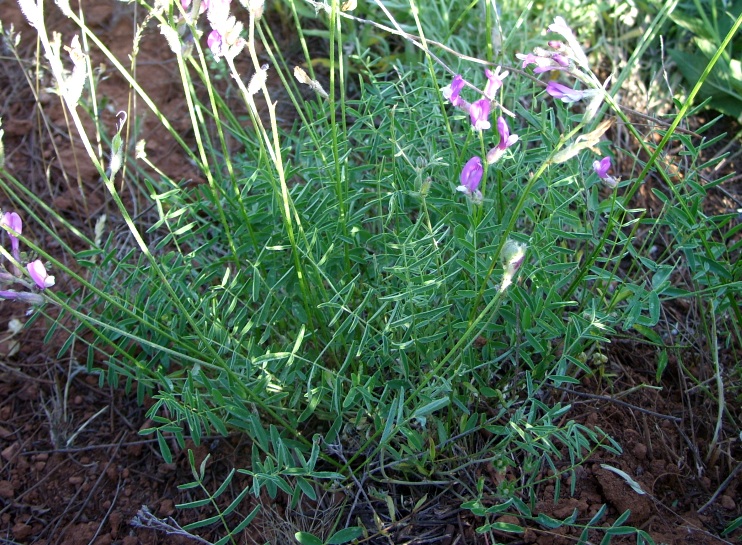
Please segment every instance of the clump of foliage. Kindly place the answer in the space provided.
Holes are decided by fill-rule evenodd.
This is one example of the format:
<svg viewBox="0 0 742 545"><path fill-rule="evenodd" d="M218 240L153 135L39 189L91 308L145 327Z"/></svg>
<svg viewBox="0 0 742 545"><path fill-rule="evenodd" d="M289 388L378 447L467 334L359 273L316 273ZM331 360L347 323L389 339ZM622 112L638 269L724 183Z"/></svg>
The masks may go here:
<svg viewBox="0 0 742 545"><path fill-rule="evenodd" d="M234 519L246 494L317 499L319 489L383 487L387 481L436 487L458 478L471 461L495 461L500 483L470 482L465 507L484 518L481 532L523 530L492 519L509 511L548 528L577 524L574 516L561 522L535 512L533 488L549 479L559 486L596 449L621 450L605 432L576 423L552 392L578 383L605 360L605 346L618 330L644 335L666 359L666 348L656 332L664 302L680 297L709 296L714 325L720 316L740 313L727 287L739 279L728 240L711 242L727 220L705 218L698 210L706 189L691 183L657 192L665 206L651 222L631 201L651 167L668 179L657 159L672 138L695 152L702 147L673 133L690 106L686 104L662 139L632 177L621 180L612 165L624 153L606 137L616 117L640 138L615 99L620 86L601 78L567 21L558 15L543 23L543 35L517 40L527 13L511 21L484 2L480 11L445 12L442 1L415 5L401 24L385 6L353 15L353 2L286 2L280 10L295 23L303 58L286 59L258 0L244 1L240 12L226 0L147 3L146 25L163 35L178 66L193 136L184 139L105 44L64 1L57 4L79 26L86 48L75 38L49 37L39 5L23 0L24 14L36 30L59 94L133 244L124 245L103 215L84 228L73 226L3 169L2 189L52 237L71 236L76 244L60 246L76 265L40 248L33 248L66 281L67 290L38 286L32 304L58 306L61 312L48 334L64 331L70 336L61 353L85 340L87 370L106 382L155 400L148 413L164 459L171 461L173 441L182 449L188 435L198 444L205 433L239 431L252 439L252 458L238 471L253 482L221 509L219 502L236 472L210 492L193 458L194 481L183 486L203 491L205 498L181 507L215 506L216 516L182 528L167 522L174 533L220 523L227 543L249 524L256 512ZM122 112L109 136L99 122L90 50L101 53L170 132L199 171L205 183L190 186L169 178L147 159L147 142L134 139L135 112ZM383 30L406 45L422 67L372 55L380 25L359 15L389 18ZM132 183L157 214L146 227L133 220L116 181ZM324 536L298 534L301 543L342 543L374 530L343 525ZM311 56L305 17L324 25L330 51L321 62ZM673 243L657 254L644 231L670 225ZM684 264L692 266L694 290L680 289L669 280ZM647 533L624 527L625 514L605 531L605 537L634 531L638 542L652 542ZM585 538L597 529L603 510L583 528ZM219 93L215 74L227 74L228 93ZM281 123L277 106L292 110L292 123ZM435 20L454 21L457 40ZM87 134L83 119L91 117L100 133ZM12 219L4 223L13 240L21 236ZM376 28L353 36L348 28ZM144 512L139 523L155 524ZM39 209L54 220L39 221ZM12 280L23 283L19 266Z"/></svg>

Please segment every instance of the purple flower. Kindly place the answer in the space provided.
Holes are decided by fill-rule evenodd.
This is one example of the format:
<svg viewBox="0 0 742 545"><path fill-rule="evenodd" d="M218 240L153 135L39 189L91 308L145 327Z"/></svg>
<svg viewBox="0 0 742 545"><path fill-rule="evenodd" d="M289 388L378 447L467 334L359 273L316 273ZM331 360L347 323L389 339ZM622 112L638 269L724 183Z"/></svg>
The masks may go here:
<svg viewBox="0 0 742 545"><path fill-rule="evenodd" d="M589 70L589 65L587 59L579 42L565 20L561 16L557 16L552 24L548 28L549 31L559 34L564 38L567 43L564 47L562 52L566 54L584 68Z"/></svg>
<svg viewBox="0 0 742 545"><path fill-rule="evenodd" d="M593 164L593 168L597 175L602 179L606 178L611 167L611 161L610 157L606 156L600 160L596 160Z"/></svg>
<svg viewBox="0 0 742 545"><path fill-rule="evenodd" d="M44 299L41 295L33 293L23 292L17 292L13 290L4 290L0 292L0 298L8 300L17 300L31 304L40 304L44 303Z"/></svg>
<svg viewBox="0 0 742 545"><path fill-rule="evenodd" d="M618 180L607 173L611 168L611 158L607 156L599 160L593 161L593 169L598 176L605 185L611 188L615 188L618 184Z"/></svg>
<svg viewBox="0 0 742 545"><path fill-rule="evenodd" d="M463 167L460 177L461 184L456 190L464 193L475 202L482 202L482 197L481 193L478 189L483 175L483 168L481 159L476 156L470 159Z"/></svg>
<svg viewBox="0 0 742 545"><path fill-rule="evenodd" d="M448 100L456 107L460 107L465 102L459 95L465 84L463 77L458 74L453 77L452 83L440 89L443 95Z"/></svg>
<svg viewBox="0 0 742 545"><path fill-rule="evenodd" d="M486 98L483 98L471 104L470 109L470 115L472 124L475 130L485 130L491 127L489 120L490 109L491 107L490 100Z"/></svg>
<svg viewBox="0 0 742 545"><path fill-rule="evenodd" d="M546 92L553 97L561 100L566 103L571 103L576 102L586 97L593 97L598 92L595 90L577 90L554 81L550 81L547 85Z"/></svg>
<svg viewBox="0 0 742 545"><path fill-rule="evenodd" d="M31 277L39 288L43 290L54 285L55 283L55 277L48 275L44 264L38 259L27 264L27 269Z"/></svg>
<svg viewBox="0 0 742 545"><path fill-rule="evenodd" d="M212 30L209 34L207 38L207 44L215 58L220 58L223 54L223 50L224 42L221 34L216 30Z"/></svg>
<svg viewBox="0 0 742 545"><path fill-rule="evenodd" d="M207 18L212 29L207 38L207 44L212 52L216 60L220 60L223 57L232 60L240 53L246 44L246 42L241 36L243 29L243 24L237 21L235 17L230 15L230 6L231 0L208 0Z"/></svg>
<svg viewBox="0 0 742 545"><path fill-rule="evenodd" d="M534 74L538 74L553 70L563 70L569 66L569 62L566 60L566 65L564 64L565 60L561 55L549 53L541 50L537 51L542 54L537 55L533 53L524 54L516 54L516 57L522 61L522 68L525 69L528 65L533 64L535 65ZM558 56L558 60L553 58Z"/></svg>
<svg viewBox="0 0 742 545"><path fill-rule="evenodd" d="M500 137L499 143L487 153L486 159L489 165L498 161L504 154L507 149L516 143L519 139L518 135L513 134L511 135L506 121L501 115L497 121L497 126Z"/></svg>
<svg viewBox="0 0 742 545"><path fill-rule="evenodd" d="M556 53L551 56L551 59L564 68L568 68L570 64L568 58L561 54L557 53Z"/></svg>
<svg viewBox="0 0 742 545"><path fill-rule="evenodd" d="M4 226L18 234L22 234L22 221L19 215L15 212L6 212L0 220L0 226ZM13 256L17 261L20 260L19 251L19 239L8 231L11 244L12 252Z"/></svg>
<svg viewBox="0 0 742 545"><path fill-rule="evenodd" d="M547 43L551 48L557 51L565 51L567 46L562 42L558 40L549 40Z"/></svg>
<svg viewBox="0 0 742 545"><path fill-rule="evenodd" d="M505 71L501 73L501 68L499 65L493 72L485 68L485 74L488 80L484 90L484 96L491 100L494 100L496 92L502 87L504 78L509 75L509 71Z"/></svg>

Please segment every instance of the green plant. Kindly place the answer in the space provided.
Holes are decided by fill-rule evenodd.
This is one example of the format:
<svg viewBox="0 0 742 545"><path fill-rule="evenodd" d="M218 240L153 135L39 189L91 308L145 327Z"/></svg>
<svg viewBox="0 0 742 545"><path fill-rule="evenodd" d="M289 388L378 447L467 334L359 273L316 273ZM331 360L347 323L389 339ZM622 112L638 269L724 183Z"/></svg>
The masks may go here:
<svg viewBox="0 0 742 545"><path fill-rule="evenodd" d="M537 83L513 65L511 75L484 73L472 59L437 42L454 41L451 30L421 15L446 11L444 3L411 4L403 25L379 2L394 38L423 53L424 70L368 55L370 45L347 53L348 15L339 3L286 3L284 16L296 22L303 57L288 60L262 13L262 4L250 1L247 23L210 11L198 20L199 4L141 4L173 50L194 138L187 142L107 46L64 1L61 12L77 23L88 47L103 55L177 141L206 182L192 187L147 173L146 141L133 146L126 136L137 116L124 113L108 135L99 118L89 51L73 47L75 71L65 72L60 45L48 36L40 10L26 1L25 13L37 30L50 73L133 245L125 245L103 221L81 227L70 223L5 169L0 186L24 214L57 240L75 266L24 239L71 287L34 294L61 309L48 333L69 335L60 355L85 340L87 370L105 382L154 400L147 414L154 424L141 432L156 436L165 461L191 437L197 445L209 431L246 433L253 443L249 466L232 471L213 493L204 482L206 459L198 468L190 454L194 480L182 487L204 494L181 509L211 506L216 514L180 529L187 532L213 523L226 533L219 543L231 541L256 516L254 510L232 523L246 494L316 500L318 487L347 486L365 494L364 484L434 487L460 479L470 499L465 506L487 520L480 531L515 530L487 518L510 509L546 528L576 524L534 513L533 487L552 480L559 498L562 475L568 475L574 492L576 468L597 448L620 454L620 447L607 434L567 419L570 407L551 396L555 388L577 384L602 361L604 347L617 332L638 332L665 352L668 348L654 329L662 318L662 304L679 297L709 297L708 332L713 341L720 314L738 315L739 270L731 267L739 245L724 230L730 218L706 218L700 209L706 189L693 180L673 186L659 160L671 138L685 146L695 175L705 166L695 159L713 141L697 144L674 131L689 110L692 93L657 146L649 147L637 133L564 20L549 18L551 36L566 40L521 56L525 63L564 71L562 82ZM456 36L477 56L496 58L489 36L508 19L521 29L529 10L505 20L488 2L455 13ZM620 118L645 148L639 175L622 181L609 174L610 156L620 152L606 139L611 115ZM631 200L652 167L668 185L654 191L665 206L651 221ZM328 82L315 72L302 17L316 17L327 40ZM521 466L524 476L491 486L461 477L472 463L496 461L500 476ZM134 220L116 182L131 182L155 212L144 227ZM360 531L336 518L326 540L308 532L296 536L301 543L340 543L357 538ZM648 534L625 526L625 513L606 531L606 537L631 532L651 544ZM219 501L240 473L252 481L224 506ZM694 287L681 290L668 281L687 262ZM650 250L660 227L677 242L657 255ZM501 58L513 59L519 45L515 31L501 42ZM222 97L211 73L214 62L231 78ZM238 96L249 123L226 104L229 95ZM279 120L276 99L278 93L294 118ZM486 22L486 38L469 23L481 14ZM237 56L249 57L250 78L238 69ZM102 134L85 132L87 115ZM720 47L701 80L725 49ZM582 533L596 529L597 515Z"/></svg>
<svg viewBox="0 0 742 545"><path fill-rule="evenodd" d="M670 16L672 20L682 31L676 32L668 52L689 85L693 85L698 80L710 60L719 49L723 40L742 13L742 5L741 1L695 0L680 3ZM739 59L742 55L742 38L738 35L724 48L714 71L706 78L699 92L699 100L709 100L708 106L738 119L742 118L742 64ZM691 44L692 48L679 44Z"/></svg>

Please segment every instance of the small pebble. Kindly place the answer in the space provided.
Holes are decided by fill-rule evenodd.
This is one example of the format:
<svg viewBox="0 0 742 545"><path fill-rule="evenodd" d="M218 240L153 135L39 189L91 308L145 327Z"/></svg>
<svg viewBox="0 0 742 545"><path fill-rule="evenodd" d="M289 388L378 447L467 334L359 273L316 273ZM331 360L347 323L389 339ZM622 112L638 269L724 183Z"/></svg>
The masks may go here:
<svg viewBox="0 0 742 545"><path fill-rule="evenodd" d="M12 483L6 480L2 480L0 483L0 498L9 499L13 499L15 490Z"/></svg>
<svg viewBox="0 0 742 545"><path fill-rule="evenodd" d="M160 503L158 511L159 516L164 517L173 515L175 512L175 505L173 499L163 499Z"/></svg>
<svg viewBox="0 0 742 545"><path fill-rule="evenodd" d="M1 451L0 456L7 461L11 461L21 449L21 445L19 442L15 442Z"/></svg>
<svg viewBox="0 0 742 545"><path fill-rule="evenodd" d="M635 457L640 460L644 460L646 458L648 450L646 446L642 443L638 443L633 446L632 452Z"/></svg>
<svg viewBox="0 0 742 545"><path fill-rule="evenodd" d="M113 539L110 533L106 533L98 537L94 543L94 545L110 545L113 541Z"/></svg>
<svg viewBox="0 0 742 545"><path fill-rule="evenodd" d="M12 533L15 540L23 541L30 537L32 533L32 528L30 525L20 522L14 525L12 529Z"/></svg>
<svg viewBox="0 0 742 545"><path fill-rule="evenodd" d="M726 495L722 495L720 499L721 504L724 509L729 510L734 510L736 506L735 502L730 496Z"/></svg>

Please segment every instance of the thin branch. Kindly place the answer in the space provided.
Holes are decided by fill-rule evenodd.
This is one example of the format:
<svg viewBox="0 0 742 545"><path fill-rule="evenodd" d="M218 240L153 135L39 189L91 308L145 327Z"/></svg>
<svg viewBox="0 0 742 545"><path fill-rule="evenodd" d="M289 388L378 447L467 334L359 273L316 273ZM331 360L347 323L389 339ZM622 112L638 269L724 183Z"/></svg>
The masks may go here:
<svg viewBox="0 0 742 545"><path fill-rule="evenodd" d="M622 406L659 418L677 422L682 422L681 418L676 417L659 413L616 399L612 397L586 393L557 386L552 385L551 387L557 390L567 393L571 393L583 397L613 403Z"/></svg>

